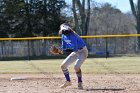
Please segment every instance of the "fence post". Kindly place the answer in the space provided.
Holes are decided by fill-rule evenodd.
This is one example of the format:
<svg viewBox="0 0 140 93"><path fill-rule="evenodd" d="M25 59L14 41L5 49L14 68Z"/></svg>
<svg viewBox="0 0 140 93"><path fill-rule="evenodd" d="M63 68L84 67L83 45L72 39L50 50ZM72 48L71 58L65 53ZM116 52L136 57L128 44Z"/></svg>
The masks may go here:
<svg viewBox="0 0 140 93"><path fill-rule="evenodd" d="M28 42L28 61L30 61L30 50L29 39Z"/></svg>
<svg viewBox="0 0 140 93"><path fill-rule="evenodd" d="M108 45L108 38L105 38L106 42L106 50L105 48L106 54L106 58L110 57L109 56Z"/></svg>

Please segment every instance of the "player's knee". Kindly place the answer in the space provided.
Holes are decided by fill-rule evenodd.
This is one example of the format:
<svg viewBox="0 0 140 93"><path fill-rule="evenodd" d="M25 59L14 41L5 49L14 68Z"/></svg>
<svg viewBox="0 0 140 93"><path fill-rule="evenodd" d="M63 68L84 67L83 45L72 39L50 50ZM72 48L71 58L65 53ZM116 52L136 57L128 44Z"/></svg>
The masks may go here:
<svg viewBox="0 0 140 93"><path fill-rule="evenodd" d="M63 64L61 64L61 69L64 70L68 68Z"/></svg>
<svg viewBox="0 0 140 93"><path fill-rule="evenodd" d="M62 68L60 69L64 69L64 65L59 66Z"/></svg>
<svg viewBox="0 0 140 93"><path fill-rule="evenodd" d="M74 66L75 72L79 72L80 71L80 67Z"/></svg>

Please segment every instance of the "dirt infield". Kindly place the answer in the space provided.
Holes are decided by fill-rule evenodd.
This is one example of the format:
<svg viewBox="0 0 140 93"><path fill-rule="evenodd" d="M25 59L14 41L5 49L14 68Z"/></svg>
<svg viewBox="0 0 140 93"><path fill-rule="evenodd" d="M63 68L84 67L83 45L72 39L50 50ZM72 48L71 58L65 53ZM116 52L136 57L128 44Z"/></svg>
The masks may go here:
<svg viewBox="0 0 140 93"><path fill-rule="evenodd" d="M138 74L123 74L125 75L117 74L118 75L112 74L85 74L83 75L84 89L82 90L78 90L77 87L77 79L75 74L71 74L72 84L73 82L72 86L62 89L59 87L65 80L63 74L54 74L48 73L46 74L0 74L0 93L140 93L140 75ZM24 80L11 80L11 78L21 78Z"/></svg>

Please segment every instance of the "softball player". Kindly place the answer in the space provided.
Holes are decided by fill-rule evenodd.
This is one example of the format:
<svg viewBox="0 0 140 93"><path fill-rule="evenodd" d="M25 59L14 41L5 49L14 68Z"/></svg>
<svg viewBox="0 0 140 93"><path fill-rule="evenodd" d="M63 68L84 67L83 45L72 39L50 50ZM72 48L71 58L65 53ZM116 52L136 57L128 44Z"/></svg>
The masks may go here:
<svg viewBox="0 0 140 93"><path fill-rule="evenodd" d="M62 35L62 47L63 53L66 53L71 52L62 63L61 66L61 68L63 72L66 79L66 82L62 85L59 87L64 88L68 86L72 85L71 80L69 75L68 66L74 62L75 62L74 68L78 79L78 87L79 89L83 89L82 82L82 73L80 68L83 63L87 57L88 55L88 51L86 45L80 36L74 31L66 24L64 23L65 24L61 24L60 27L59 34Z"/></svg>

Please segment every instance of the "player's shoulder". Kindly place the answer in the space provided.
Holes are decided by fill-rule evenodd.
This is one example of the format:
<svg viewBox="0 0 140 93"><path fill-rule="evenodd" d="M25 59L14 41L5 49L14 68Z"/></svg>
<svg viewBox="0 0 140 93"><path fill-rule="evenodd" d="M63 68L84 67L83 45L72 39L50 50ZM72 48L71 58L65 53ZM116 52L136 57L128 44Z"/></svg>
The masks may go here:
<svg viewBox="0 0 140 93"><path fill-rule="evenodd" d="M70 37L75 38L80 37L80 36L74 33L70 33L67 35L63 35L62 33L62 39L68 38L72 38Z"/></svg>

